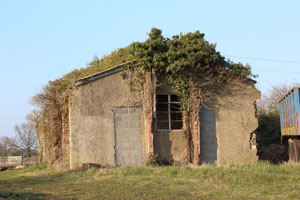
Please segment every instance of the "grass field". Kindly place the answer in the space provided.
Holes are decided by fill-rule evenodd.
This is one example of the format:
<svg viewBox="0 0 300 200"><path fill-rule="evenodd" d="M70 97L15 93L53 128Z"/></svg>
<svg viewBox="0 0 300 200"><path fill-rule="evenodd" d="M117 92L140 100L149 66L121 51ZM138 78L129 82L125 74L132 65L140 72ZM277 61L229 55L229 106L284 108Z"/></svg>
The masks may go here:
<svg viewBox="0 0 300 200"><path fill-rule="evenodd" d="M213 166L203 166L199 167L185 166L147 167L135 168L131 167L123 168L112 168L100 169L92 168L84 171L80 170L58 172L43 165L20 170L0 172L0 198L9 199L115 199L180 199L300 199L300 165L287 164L275 165L259 162L259 163L248 165L233 165L217 167Z"/></svg>

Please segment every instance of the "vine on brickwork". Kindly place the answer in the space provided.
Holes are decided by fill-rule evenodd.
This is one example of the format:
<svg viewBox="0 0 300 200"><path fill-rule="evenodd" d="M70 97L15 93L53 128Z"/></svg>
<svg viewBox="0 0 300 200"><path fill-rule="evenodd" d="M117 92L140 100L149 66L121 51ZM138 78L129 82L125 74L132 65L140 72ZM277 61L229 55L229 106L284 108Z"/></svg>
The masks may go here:
<svg viewBox="0 0 300 200"><path fill-rule="evenodd" d="M193 147L193 143L191 131L191 118L203 107L215 89L216 89L235 79L246 80L257 77L251 73L250 66L239 63L235 63L228 61L216 51L216 45L210 43L204 39L204 34L197 31L193 33L189 33L176 35L171 38L166 38L162 35L162 31L156 28L152 28L151 32L148 34L149 38L144 42L134 42L129 47L129 52L137 61L137 65L127 65L127 69L134 71L134 81L144 85L145 75L147 72L151 72L152 76L156 77L163 73L169 85L176 90L180 100L181 108L185 120L184 129L186 136L188 148L188 161L192 161Z"/></svg>

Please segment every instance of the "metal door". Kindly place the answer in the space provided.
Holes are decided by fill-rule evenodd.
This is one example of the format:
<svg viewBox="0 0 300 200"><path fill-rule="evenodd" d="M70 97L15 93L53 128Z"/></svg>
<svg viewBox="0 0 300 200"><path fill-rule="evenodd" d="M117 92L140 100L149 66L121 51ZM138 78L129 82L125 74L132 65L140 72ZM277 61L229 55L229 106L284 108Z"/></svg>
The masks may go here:
<svg viewBox="0 0 300 200"><path fill-rule="evenodd" d="M216 121L215 112L214 110L206 109L201 109L200 114L200 162L203 163L214 164L217 160L217 148L216 129Z"/></svg>

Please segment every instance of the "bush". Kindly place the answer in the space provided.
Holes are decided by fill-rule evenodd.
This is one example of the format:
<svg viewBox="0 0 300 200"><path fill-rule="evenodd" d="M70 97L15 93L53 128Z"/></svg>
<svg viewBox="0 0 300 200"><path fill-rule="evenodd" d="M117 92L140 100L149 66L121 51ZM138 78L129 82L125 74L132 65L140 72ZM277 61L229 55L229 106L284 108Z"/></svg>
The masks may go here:
<svg viewBox="0 0 300 200"><path fill-rule="evenodd" d="M271 144L281 144L281 137L280 118L279 113L271 112L269 113L259 113L258 118L259 126L257 130L257 135L256 137L258 148L261 148L267 146Z"/></svg>

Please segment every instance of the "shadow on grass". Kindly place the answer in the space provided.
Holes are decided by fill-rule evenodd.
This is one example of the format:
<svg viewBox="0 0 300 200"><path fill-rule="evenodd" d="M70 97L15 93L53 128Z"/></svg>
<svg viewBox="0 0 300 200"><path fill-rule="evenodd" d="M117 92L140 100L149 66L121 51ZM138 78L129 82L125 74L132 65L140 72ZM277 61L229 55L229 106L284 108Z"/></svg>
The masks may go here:
<svg viewBox="0 0 300 200"><path fill-rule="evenodd" d="M36 200L53 199L57 199L56 197L52 197L48 195L42 194L26 193L20 193L4 192L0 192L0 199L2 198L10 200Z"/></svg>
<svg viewBox="0 0 300 200"><path fill-rule="evenodd" d="M23 192L24 187L30 186L31 187L35 187L35 185L50 185L60 181L60 177L61 178L68 175L63 173L57 173L59 174L43 175L38 177L34 176L25 176L15 177L11 179L7 178L4 178L4 179L0 181L0 200L4 199L13 200L30 200L51 199L49 200L56 199L61 199L57 197L49 194L38 193L40 192L38 190L37 193L29 192Z"/></svg>
<svg viewBox="0 0 300 200"><path fill-rule="evenodd" d="M14 186L16 187L24 185L25 186L32 185L30 186L46 184L50 184L58 181L51 177L38 177L40 178L34 177L19 177L14 179L8 180L10 179L2 180L1 179L0 186L0 190L2 190L6 188L8 186Z"/></svg>
<svg viewBox="0 0 300 200"><path fill-rule="evenodd" d="M49 174L45 174L37 176L34 175L30 176L22 176L10 178L6 178L1 179L0 184L0 190L6 187L8 186L6 185L29 185L33 186L36 185L51 184L61 182L65 182L67 179L69 182L70 178L71 180L76 179L76 172L74 178L70 172L60 172L62 173Z"/></svg>

